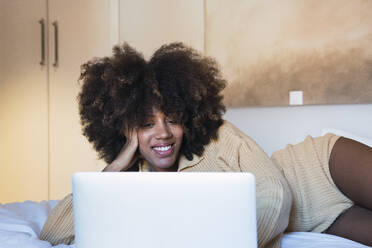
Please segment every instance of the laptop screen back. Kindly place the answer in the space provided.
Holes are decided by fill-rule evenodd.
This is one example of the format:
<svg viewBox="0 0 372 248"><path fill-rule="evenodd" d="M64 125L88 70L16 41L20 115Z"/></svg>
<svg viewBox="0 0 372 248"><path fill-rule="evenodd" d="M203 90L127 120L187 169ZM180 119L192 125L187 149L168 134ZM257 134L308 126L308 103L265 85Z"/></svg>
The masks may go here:
<svg viewBox="0 0 372 248"><path fill-rule="evenodd" d="M76 241L76 248L121 247L130 248L191 248L201 247L224 248L231 247L238 248L257 247L256 222L255 185L254 175L248 173L165 173L157 172L87 173L77 173L73 175L73 200Z"/></svg>

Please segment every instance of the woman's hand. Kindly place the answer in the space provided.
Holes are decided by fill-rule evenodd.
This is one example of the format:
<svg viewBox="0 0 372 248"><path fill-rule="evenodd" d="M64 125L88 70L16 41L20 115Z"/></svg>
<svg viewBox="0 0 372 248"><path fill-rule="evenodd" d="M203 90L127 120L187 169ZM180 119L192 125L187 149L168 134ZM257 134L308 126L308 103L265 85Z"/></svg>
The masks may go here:
<svg viewBox="0 0 372 248"><path fill-rule="evenodd" d="M138 159L136 155L136 153L138 146L137 130L133 128L130 132L125 132L125 136L127 137L127 141L121 150L118 155L112 163L106 166L103 170L103 172L117 172L124 171L128 170L131 166L133 166Z"/></svg>

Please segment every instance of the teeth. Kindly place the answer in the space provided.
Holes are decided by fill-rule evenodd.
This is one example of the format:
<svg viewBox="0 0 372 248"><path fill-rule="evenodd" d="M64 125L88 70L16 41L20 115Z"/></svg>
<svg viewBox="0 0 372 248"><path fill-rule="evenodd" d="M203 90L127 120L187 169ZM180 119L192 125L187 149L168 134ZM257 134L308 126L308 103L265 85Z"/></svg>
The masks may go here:
<svg viewBox="0 0 372 248"><path fill-rule="evenodd" d="M159 147L155 147L152 149L159 151L166 151L170 149L171 147L171 145L167 146Z"/></svg>

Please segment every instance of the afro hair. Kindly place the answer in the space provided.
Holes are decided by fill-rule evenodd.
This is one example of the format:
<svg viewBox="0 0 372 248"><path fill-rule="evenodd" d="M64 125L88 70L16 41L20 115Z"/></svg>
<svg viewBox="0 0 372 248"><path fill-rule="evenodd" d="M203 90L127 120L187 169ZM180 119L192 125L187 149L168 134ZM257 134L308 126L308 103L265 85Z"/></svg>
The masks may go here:
<svg viewBox="0 0 372 248"><path fill-rule="evenodd" d="M116 157L127 140L122 129L140 127L144 122L149 110L154 108L160 110L166 114L176 116L183 128L184 136L180 152L189 160L193 160L193 154L200 156L204 153L204 148L212 139L216 139L218 129L223 123L222 116L225 111L221 93L226 84L219 71L217 63L213 59L203 56L195 50L180 43L173 43L161 46L148 61L138 52L126 43L120 46L115 46L111 57L96 58L82 65L82 71L80 77L82 85L78 98L83 133L103 160L107 163L111 163Z"/></svg>

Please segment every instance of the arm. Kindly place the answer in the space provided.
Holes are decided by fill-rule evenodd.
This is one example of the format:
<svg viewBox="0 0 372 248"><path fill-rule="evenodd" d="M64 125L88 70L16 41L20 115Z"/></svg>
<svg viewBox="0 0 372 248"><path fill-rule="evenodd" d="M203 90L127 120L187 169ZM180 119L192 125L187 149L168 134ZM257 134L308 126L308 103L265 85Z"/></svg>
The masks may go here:
<svg viewBox="0 0 372 248"><path fill-rule="evenodd" d="M114 161L108 165L103 169L103 172L114 172L125 171L132 167L138 159L137 155L136 157L136 152L138 148L138 143L137 130L133 129L128 135L126 133L126 137L130 137L127 140L127 141L123 147Z"/></svg>
<svg viewBox="0 0 372 248"><path fill-rule="evenodd" d="M335 142L330 155L329 164L330 174L335 184L340 191L354 203L352 207L341 213L333 223L326 231L326 233L344 237L372 247L372 239L371 235L372 231L372 183L371 179L372 175L372 147L363 144L351 139L341 137Z"/></svg>
<svg viewBox="0 0 372 248"><path fill-rule="evenodd" d="M75 238L74 234L73 213L72 198L72 194L68 194L63 200L61 200L58 204L52 211L48 217L44 225L40 235L40 239L50 242L53 246L64 243L65 244L69 244L73 243ZM138 159L136 153L138 146L137 132L134 130L126 137L130 137L119 153L116 159L111 163L104 168L103 172L117 172L124 171L130 168Z"/></svg>
<svg viewBox="0 0 372 248"><path fill-rule="evenodd" d="M74 241L74 232L73 217L72 198L72 194L68 194L65 198L61 200L48 217L46 222L43 227L39 238L46 241L50 242L52 246L60 244L64 244L71 245Z"/></svg>
<svg viewBox="0 0 372 248"><path fill-rule="evenodd" d="M256 177L257 211L258 245L258 247L280 247L282 235L288 224L292 200L292 196L287 182L279 168L275 165L273 163L266 154L254 141L247 137L246 136L245 142L242 143L239 149L239 165L241 171L247 171L253 173Z"/></svg>

